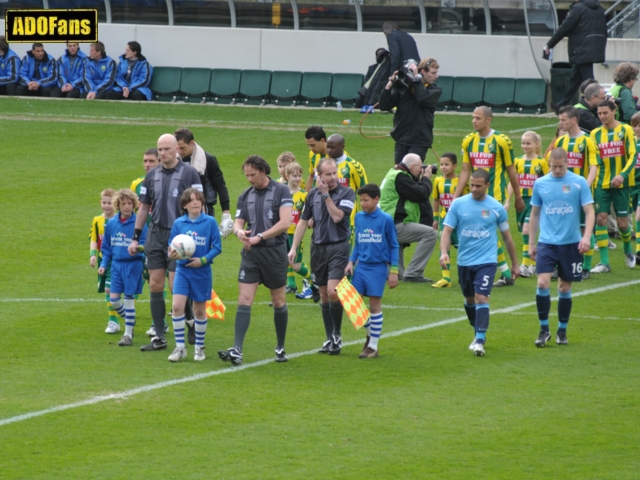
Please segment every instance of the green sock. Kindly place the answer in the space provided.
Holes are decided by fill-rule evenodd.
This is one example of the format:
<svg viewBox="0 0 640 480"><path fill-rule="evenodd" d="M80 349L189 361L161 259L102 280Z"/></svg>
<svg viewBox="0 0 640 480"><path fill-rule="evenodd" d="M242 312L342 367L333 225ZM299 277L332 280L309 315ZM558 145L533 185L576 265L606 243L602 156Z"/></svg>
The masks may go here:
<svg viewBox="0 0 640 480"><path fill-rule="evenodd" d="M296 288L295 276L295 272L291 266L289 266L287 270L287 286L288 286L292 288Z"/></svg>
<svg viewBox="0 0 640 480"><path fill-rule="evenodd" d="M305 263L301 263L301 265L300 269L297 273L305 279L309 279L309 278L311 275L311 273L307 267Z"/></svg>
<svg viewBox="0 0 640 480"><path fill-rule="evenodd" d="M106 299L109 317L109 321L113 321L114 322L119 323L118 318L116 315L115 311L110 301L110 296L109 294L105 294L105 299Z"/></svg>
<svg viewBox="0 0 640 480"><path fill-rule="evenodd" d="M600 263L605 265L609 265L609 257L608 246L609 240L607 226L596 226L596 230L595 235L596 241L599 248L600 258Z"/></svg>
<svg viewBox="0 0 640 480"><path fill-rule="evenodd" d="M640 220L636 220L636 245L636 254L640 254Z"/></svg>
<svg viewBox="0 0 640 480"><path fill-rule="evenodd" d="M529 253L529 235L527 234L523 234L523 264L527 266L528 266L532 265L531 260Z"/></svg>
<svg viewBox="0 0 640 480"><path fill-rule="evenodd" d="M632 253L631 240L631 226L627 224L627 228L624 230L620 229L620 233L623 244L624 254L628 254Z"/></svg>
<svg viewBox="0 0 640 480"><path fill-rule="evenodd" d="M593 233L590 238L590 250L586 252L584 256L583 269L588 271L591 270L592 263L592 259L594 254L595 239L595 235Z"/></svg>

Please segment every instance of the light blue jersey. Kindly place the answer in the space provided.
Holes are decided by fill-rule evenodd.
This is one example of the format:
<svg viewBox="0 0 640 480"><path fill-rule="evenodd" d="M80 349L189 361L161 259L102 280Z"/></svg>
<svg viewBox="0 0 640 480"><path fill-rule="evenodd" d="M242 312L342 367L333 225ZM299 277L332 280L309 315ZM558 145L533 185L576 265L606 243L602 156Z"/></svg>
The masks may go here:
<svg viewBox="0 0 640 480"><path fill-rule="evenodd" d="M498 242L497 229L504 231L509 230L507 212L500 202L488 195L481 201L475 201L470 193L455 200L445 218L444 225L456 229L459 241L459 246L457 262L459 266L467 266L497 263L497 246Z"/></svg>
<svg viewBox="0 0 640 480"><path fill-rule="evenodd" d="M584 177L568 171L562 178L556 178L551 173L535 181L531 205L540 208L539 242L556 245L565 245L579 242L582 237L580 230L580 213L583 205L592 204L593 200L589 187Z"/></svg>

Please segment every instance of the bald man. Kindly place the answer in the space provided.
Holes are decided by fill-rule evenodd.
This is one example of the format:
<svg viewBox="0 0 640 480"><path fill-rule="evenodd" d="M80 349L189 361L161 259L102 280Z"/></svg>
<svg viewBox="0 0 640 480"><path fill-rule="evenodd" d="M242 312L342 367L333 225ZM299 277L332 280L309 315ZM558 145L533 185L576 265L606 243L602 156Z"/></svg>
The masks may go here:
<svg viewBox="0 0 640 480"><path fill-rule="evenodd" d="M170 232L175 220L181 216L180 199L183 191L191 187L203 191L199 174L196 169L184 163L177 158L177 141L173 134L163 134L158 140L157 145L160 164L148 172L140 188L140 205L133 239L128 252L133 255L138 251L140 233L151 210L151 222L145 245L146 263L149 271L150 301L151 313L156 334L151 340L150 344L141 347L142 351L164 350L168 347L164 334L164 323L166 308L163 293L166 273L169 269L169 285L172 290L177 261L167 258L167 249Z"/></svg>

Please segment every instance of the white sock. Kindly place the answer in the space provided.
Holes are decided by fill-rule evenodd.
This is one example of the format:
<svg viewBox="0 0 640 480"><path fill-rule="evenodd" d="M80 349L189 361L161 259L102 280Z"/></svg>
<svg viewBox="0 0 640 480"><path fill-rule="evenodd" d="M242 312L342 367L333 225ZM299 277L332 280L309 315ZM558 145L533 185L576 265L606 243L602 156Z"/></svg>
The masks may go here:
<svg viewBox="0 0 640 480"><path fill-rule="evenodd" d="M196 348L204 348L204 344L205 336L207 328L207 319L206 317L202 320L195 318L195 326L196 344Z"/></svg>
<svg viewBox="0 0 640 480"><path fill-rule="evenodd" d="M382 312L371 315L371 326L369 347L374 350L378 350L378 341L380 337L382 329L383 321L383 316Z"/></svg>
<svg viewBox="0 0 640 480"><path fill-rule="evenodd" d="M125 334L133 338L133 332L136 320L135 301L133 296L125 295L124 300L125 322Z"/></svg>
<svg viewBox="0 0 640 480"><path fill-rule="evenodd" d="M185 315L184 314L179 317L172 316L173 321L174 330L176 345L176 347L185 348Z"/></svg>

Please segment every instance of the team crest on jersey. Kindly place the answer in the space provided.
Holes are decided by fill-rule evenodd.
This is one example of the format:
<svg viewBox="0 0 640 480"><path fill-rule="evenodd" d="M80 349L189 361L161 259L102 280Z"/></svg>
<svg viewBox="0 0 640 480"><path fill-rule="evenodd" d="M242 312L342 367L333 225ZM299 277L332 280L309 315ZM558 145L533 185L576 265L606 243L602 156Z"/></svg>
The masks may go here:
<svg viewBox="0 0 640 480"><path fill-rule="evenodd" d="M489 218L490 214L490 211L488 210L484 210L484 208L481 212L481 216L484 218Z"/></svg>
<svg viewBox="0 0 640 480"><path fill-rule="evenodd" d="M295 201L295 208L296 210L301 211L304 205L305 204L301 201L297 201L296 203Z"/></svg>
<svg viewBox="0 0 640 480"><path fill-rule="evenodd" d="M273 218L273 214L272 210L269 210L268 214L267 216L269 220L272 220Z"/></svg>
<svg viewBox="0 0 640 480"><path fill-rule="evenodd" d="M578 145L578 148L579 152L583 152L585 147L585 145L586 144L582 143Z"/></svg>
<svg viewBox="0 0 640 480"><path fill-rule="evenodd" d="M617 135L619 139L622 139L624 135L624 133L621 129L621 131L617 132Z"/></svg>
<svg viewBox="0 0 640 480"><path fill-rule="evenodd" d="M534 170L537 175L541 175L542 173L542 169L540 165L536 165L538 166L535 166Z"/></svg>
<svg viewBox="0 0 640 480"><path fill-rule="evenodd" d="M42 69L44 73L47 73L48 69L47 67L43 67Z"/></svg>
<svg viewBox="0 0 640 480"><path fill-rule="evenodd" d="M343 176L344 177L348 176L349 172L349 168L346 166L341 169L341 172Z"/></svg>
<svg viewBox="0 0 640 480"><path fill-rule="evenodd" d="M562 188L563 193L570 193L570 185L563 185Z"/></svg>
<svg viewBox="0 0 640 480"><path fill-rule="evenodd" d="M5 67L5 63L0 63L0 68L4 69Z"/></svg>
<svg viewBox="0 0 640 480"><path fill-rule="evenodd" d="M494 152L495 150L495 145L492 143L488 145L488 149L490 152Z"/></svg>
<svg viewBox="0 0 640 480"><path fill-rule="evenodd" d="M175 187L172 193L172 196L175 198L179 197L178 196L178 189L176 188Z"/></svg>
<svg viewBox="0 0 640 480"><path fill-rule="evenodd" d="M106 66L104 65L100 67L100 69L103 73L106 69Z"/></svg>

